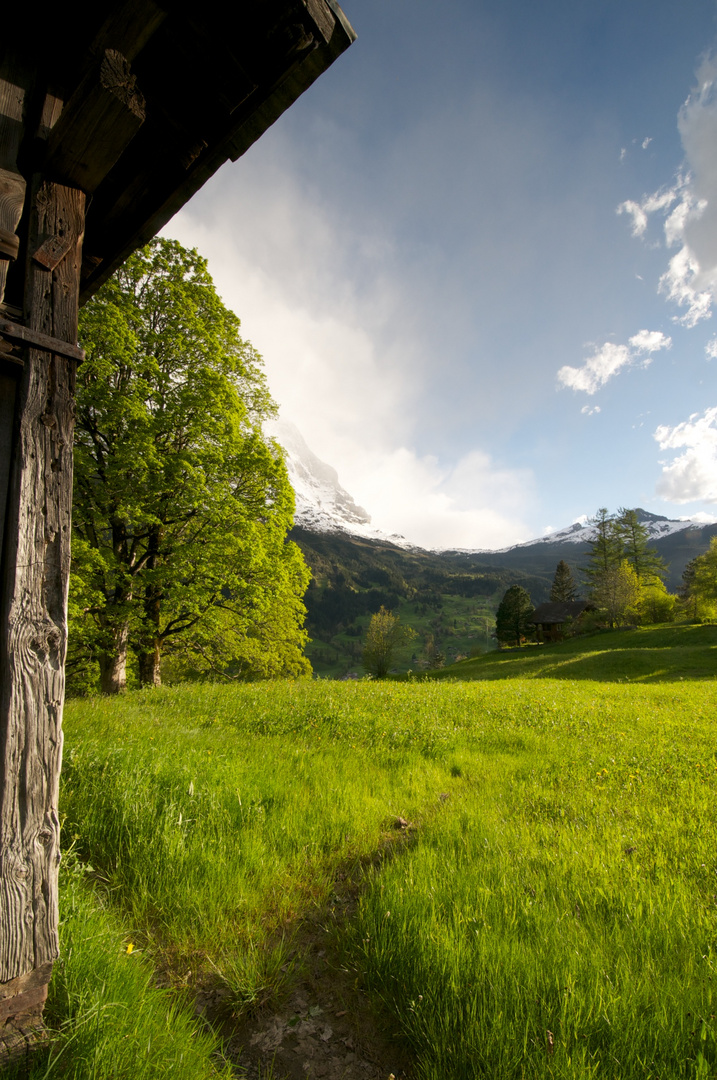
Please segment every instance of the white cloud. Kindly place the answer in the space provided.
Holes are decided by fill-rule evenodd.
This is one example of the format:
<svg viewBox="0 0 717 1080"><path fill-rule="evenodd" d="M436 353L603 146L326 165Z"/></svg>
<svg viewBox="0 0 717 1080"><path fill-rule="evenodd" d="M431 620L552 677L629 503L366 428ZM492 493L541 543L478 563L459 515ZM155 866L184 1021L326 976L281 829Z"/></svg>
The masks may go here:
<svg viewBox="0 0 717 1080"><path fill-rule="evenodd" d="M627 200L619 205L616 212L620 215L623 214L628 214L632 216L632 226L631 231L633 236L638 237L642 236L646 231L648 222L648 218L646 213L641 205L633 200Z"/></svg>
<svg viewBox="0 0 717 1080"><path fill-rule="evenodd" d="M596 349L581 368L565 365L558 372L558 380L566 387L592 395L623 368L634 364L643 356L643 366L648 364L653 353L672 346L671 338L658 331L641 330L629 339L629 345L606 343Z"/></svg>
<svg viewBox="0 0 717 1080"><path fill-rule="evenodd" d="M654 331L642 330L630 337L629 342L635 352L639 354L651 354L661 350L671 348L672 342L670 337L659 331Z"/></svg>
<svg viewBox="0 0 717 1080"><path fill-rule="evenodd" d="M633 236L642 237L646 231L650 214L670 207L677 197L675 188L645 196L640 203L633 200L627 200L617 206L617 215L628 214L633 218L631 230Z"/></svg>
<svg viewBox="0 0 717 1080"><path fill-rule="evenodd" d="M167 233L202 251L223 300L242 317L242 331L264 357L270 389L284 419L296 424L314 453L337 470L342 484L371 515L373 526L387 533L399 533L422 546L503 547L530 537L523 516L534 502L535 480L530 472L503 468L479 448L445 465L416 451L420 422L420 396L426 392L426 372L434 368L435 356L426 349L417 319L408 320L395 253L383 233L353 232L348 221L335 219L332 210L287 174L283 160L266 153L259 168L247 161L243 170L241 195L235 194L233 177L226 171L212 181L214 199L203 199L201 215L192 202L167 226ZM364 276L349 277L341 269L343 261L363 266ZM246 204L262 210L247 214Z"/></svg>
<svg viewBox="0 0 717 1080"><path fill-rule="evenodd" d="M590 407L586 405L581 408L581 414L592 415L600 412L601 410L599 406Z"/></svg>
<svg viewBox="0 0 717 1080"><path fill-rule="evenodd" d="M692 521L698 524L708 525L717 523L717 518L715 515L704 512L698 512L698 513L685 517L680 518L677 520L685 520Z"/></svg>
<svg viewBox="0 0 717 1080"><path fill-rule="evenodd" d="M654 433L654 437L662 450L684 450L673 461L662 465L662 476L657 486L657 494L673 503L686 503L699 500L717 503L717 407L707 409L703 415L693 414L688 420L673 427L661 424Z"/></svg>
<svg viewBox="0 0 717 1080"><path fill-rule="evenodd" d="M412 449L401 447L387 452L372 451L370 447L359 457L345 460L340 470L340 481L357 501L370 512L373 526L386 532L398 532L414 542L427 547L499 548L530 538L523 516L531 505L534 480L531 471L501 468L484 452L472 451L452 465L442 466L434 456L419 457Z"/></svg>
<svg viewBox="0 0 717 1080"><path fill-rule="evenodd" d="M673 317L676 322L690 329L709 316L717 294L717 59L708 56L697 73L698 84L679 111L678 126L685 154L686 170L678 174L672 187L643 197L640 201L627 200L617 207L618 214L628 214L632 219L631 233L636 237L643 237L647 231L650 216L657 213L664 214L664 239L667 247L679 247L659 281L658 290L685 313Z"/></svg>
<svg viewBox="0 0 717 1080"><path fill-rule="evenodd" d="M717 359L717 336L715 336L706 344L705 348L705 352L708 359Z"/></svg>
<svg viewBox="0 0 717 1080"><path fill-rule="evenodd" d="M652 137L647 137L645 138L644 138L641 144L643 150L645 150L653 140Z"/></svg>

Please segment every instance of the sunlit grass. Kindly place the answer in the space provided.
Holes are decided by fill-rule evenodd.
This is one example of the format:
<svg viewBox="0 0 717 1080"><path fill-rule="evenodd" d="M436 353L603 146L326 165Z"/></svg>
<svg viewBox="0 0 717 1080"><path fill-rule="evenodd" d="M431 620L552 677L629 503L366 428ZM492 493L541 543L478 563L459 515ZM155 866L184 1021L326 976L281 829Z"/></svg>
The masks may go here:
<svg viewBox="0 0 717 1080"><path fill-rule="evenodd" d="M6 1080L161 1080L169 1076L181 1080L228 1080L234 1074L222 1059L219 1040L201 1028L176 996L153 987L154 965L120 928L112 912L106 909L87 885L87 873L71 854L61 873L60 932L62 955L54 970L44 1017L51 1037L48 1046L36 1053L29 1070L24 1063L6 1071Z"/></svg>
<svg viewBox="0 0 717 1080"><path fill-rule="evenodd" d="M417 823L416 840L391 862L369 871L354 928L341 931L346 961L416 1054L416 1078L509 1077L706 1077L716 1072L712 967L717 927L717 862L715 858L717 681L617 682L531 678L506 680L334 683L323 681L219 687L186 686L68 704L61 804L65 838L88 871L62 897L86 895L89 880L104 906L100 916L114 926L113 964L151 961L172 973L176 984L224 983L228 1008L238 1012L276 1000L290 980L297 927L329 900L337 872L366 866L398 816ZM663 667L667 642L654 635L653 665ZM77 954L65 931L63 947L68 973ZM604 662L614 666L617 654L598 639ZM97 1066L94 1078L134 1075ZM123 955L117 943L132 940L137 953ZM66 1009L68 1029L84 1007ZM689 645L711 656L711 643ZM77 985L93 981L84 968ZM216 1068L205 1046L206 1069Z"/></svg>
<svg viewBox="0 0 717 1080"><path fill-rule="evenodd" d="M717 625L670 625L597 633L591 636L569 639L561 643L540 645L531 644L515 650L495 651L430 674L433 679L451 678L485 680L527 678L548 678L590 680L602 682L629 681L658 682L717 678Z"/></svg>

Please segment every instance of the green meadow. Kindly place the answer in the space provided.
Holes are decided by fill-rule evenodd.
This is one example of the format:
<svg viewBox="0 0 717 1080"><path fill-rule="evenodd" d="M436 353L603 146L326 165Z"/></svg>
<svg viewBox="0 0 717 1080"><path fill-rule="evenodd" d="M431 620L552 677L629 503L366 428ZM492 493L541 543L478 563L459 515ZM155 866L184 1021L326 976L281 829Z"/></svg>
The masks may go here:
<svg viewBox="0 0 717 1080"><path fill-rule="evenodd" d="M332 945L332 962L348 971L410 1057L412 1080L459 1078L706 1078L717 1076L717 859L715 844L717 809L717 627L650 628L476 658L428 679L381 682L298 681L225 686L187 685L67 703L61 806L66 856L62 873L62 960L57 964L46 1015L55 1039L36 1059L30 1077L197 1078L237 1075L223 1059L219 1034L192 1018L191 999L201 988L221 986L226 1020L270 1007L288 993L301 961L303 923L329 906L338 876L350 873L358 896ZM397 817L416 825L386 860L372 858L394 836Z"/></svg>

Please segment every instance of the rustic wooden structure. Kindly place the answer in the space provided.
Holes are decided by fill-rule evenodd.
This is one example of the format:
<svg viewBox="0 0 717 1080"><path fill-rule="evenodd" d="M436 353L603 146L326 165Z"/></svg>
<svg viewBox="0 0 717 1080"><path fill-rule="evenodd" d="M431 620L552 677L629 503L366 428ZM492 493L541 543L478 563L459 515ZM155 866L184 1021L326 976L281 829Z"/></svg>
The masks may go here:
<svg viewBox="0 0 717 1080"><path fill-rule="evenodd" d="M53 961L57 957L58 783L61 760L67 592L70 548L75 367L83 356L77 345L78 308L131 252L148 241L227 159L236 160L355 38L336 0L247 0L229 5L212 0L189 6L173 0L112 0L96 3L70 1L62 5L17 4L3 15L0 79L0 1057L27 1046L39 1022Z"/></svg>
<svg viewBox="0 0 717 1080"><path fill-rule="evenodd" d="M589 602L583 601L557 602L551 601L538 606L534 611L528 621L536 627L536 634L538 642L556 642L562 640L564 636L563 628L566 622L577 620L585 611L595 610L595 606Z"/></svg>

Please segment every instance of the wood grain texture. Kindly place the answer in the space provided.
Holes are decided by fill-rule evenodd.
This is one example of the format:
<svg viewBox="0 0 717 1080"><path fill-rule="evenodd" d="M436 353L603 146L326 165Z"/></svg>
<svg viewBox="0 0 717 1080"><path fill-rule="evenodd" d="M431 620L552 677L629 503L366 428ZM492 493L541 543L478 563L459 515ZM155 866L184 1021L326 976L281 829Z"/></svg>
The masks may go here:
<svg viewBox="0 0 717 1080"><path fill-rule="evenodd" d="M19 342L52 352L81 363L85 358L85 351L78 346L65 342L36 330L31 329L0 316L0 336L12 342ZM45 265L39 260L33 256L40 265ZM54 270L54 266L45 268Z"/></svg>
<svg viewBox="0 0 717 1080"><path fill-rule="evenodd" d="M80 188L87 193L93 192L114 166L145 120L145 102L127 61L117 50L106 49L99 64L88 73L63 109L49 136L45 169L47 174Z"/></svg>
<svg viewBox="0 0 717 1080"><path fill-rule="evenodd" d="M17 258L17 239L15 232L21 216L25 197L25 181L17 169L17 157L21 140L24 99L24 90L8 79L0 79L0 304L3 300L10 258Z"/></svg>
<svg viewBox="0 0 717 1080"><path fill-rule="evenodd" d="M66 609L70 554L75 362L32 347L27 352L18 390L16 434L8 500L0 640L0 984L11 981L53 960L58 954L57 919L57 874L60 858L57 802L62 743L61 721L64 696L64 666L67 632ZM25 297L27 326L73 344L77 333L78 295L85 198L81 191L45 181L39 185L31 202L28 249L35 250L50 236L70 237L70 251L52 272L27 259Z"/></svg>

